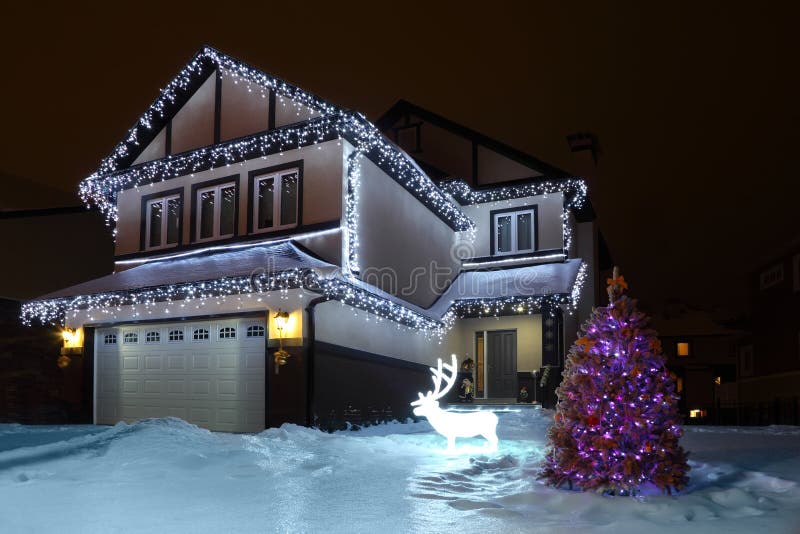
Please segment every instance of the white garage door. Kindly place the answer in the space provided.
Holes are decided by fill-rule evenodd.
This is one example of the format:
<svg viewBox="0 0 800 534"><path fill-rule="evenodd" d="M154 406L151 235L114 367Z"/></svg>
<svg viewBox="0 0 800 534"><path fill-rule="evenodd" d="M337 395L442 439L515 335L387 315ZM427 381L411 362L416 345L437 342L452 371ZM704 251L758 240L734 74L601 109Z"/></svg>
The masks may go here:
<svg viewBox="0 0 800 534"><path fill-rule="evenodd" d="M119 421L132 422L143 418L175 416L210 430L236 432L256 432L265 429L265 320L240 318L166 324L118 326L96 329L96 424L114 424Z"/></svg>

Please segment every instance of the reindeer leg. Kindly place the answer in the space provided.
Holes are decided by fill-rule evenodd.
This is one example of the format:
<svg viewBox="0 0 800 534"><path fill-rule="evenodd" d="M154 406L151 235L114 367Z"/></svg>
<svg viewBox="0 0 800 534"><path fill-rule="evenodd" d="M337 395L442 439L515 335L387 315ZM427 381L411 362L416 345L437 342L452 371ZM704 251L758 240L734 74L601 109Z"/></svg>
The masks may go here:
<svg viewBox="0 0 800 534"><path fill-rule="evenodd" d="M490 451L496 451L498 447L498 438L496 434L496 430L492 430L483 436L489 441Z"/></svg>

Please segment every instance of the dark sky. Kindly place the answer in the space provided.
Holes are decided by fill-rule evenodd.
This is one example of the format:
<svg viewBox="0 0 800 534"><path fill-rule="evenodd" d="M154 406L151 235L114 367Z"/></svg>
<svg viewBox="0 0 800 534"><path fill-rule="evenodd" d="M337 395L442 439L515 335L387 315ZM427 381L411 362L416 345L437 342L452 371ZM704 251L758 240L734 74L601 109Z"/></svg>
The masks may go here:
<svg viewBox="0 0 800 534"><path fill-rule="evenodd" d="M105 2L100 8L46 7L36 2L6 9L0 40L3 46L3 141L0 145L0 172L74 190L79 180L92 172L158 92L204 42L330 100L375 118L402 97L571 171L580 170L564 139L568 133L587 130L598 134L603 151L598 178L591 193L614 258L631 283L633 293L652 306L672 296L709 305L737 305L746 294L745 275L800 234L797 207L800 190L796 155L799 151L798 12L751 1L738 7L728 2L669 2L657 7L638 3L566 2L533 8L528 3L483 2L479 8L464 2L441 4L428 1L416 4L325 2L261 2L259 8L224 1L212 7L140 2L127 6Z"/></svg>

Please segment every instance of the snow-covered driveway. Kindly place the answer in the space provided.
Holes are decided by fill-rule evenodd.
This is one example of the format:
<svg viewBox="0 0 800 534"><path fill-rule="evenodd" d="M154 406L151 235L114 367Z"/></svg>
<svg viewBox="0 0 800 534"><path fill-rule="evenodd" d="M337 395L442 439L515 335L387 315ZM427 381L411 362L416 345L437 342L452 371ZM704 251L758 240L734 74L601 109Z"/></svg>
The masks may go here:
<svg viewBox="0 0 800 534"><path fill-rule="evenodd" d="M133 425L46 427L0 425L0 532L381 532L568 532L576 529L609 532L754 532L787 533L800 531L800 429L793 427L746 428L688 427L682 444L691 452L691 484L686 493L675 498L651 493L636 500L557 490L543 486L535 478L552 412L526 410L500 415L500 449L486 455L479 439L458 441L465 453L452 457L439 452L446 444L426 423L386 425L332 435L291 425L254 435L214 434L175 419L148 420Z"/></svg>

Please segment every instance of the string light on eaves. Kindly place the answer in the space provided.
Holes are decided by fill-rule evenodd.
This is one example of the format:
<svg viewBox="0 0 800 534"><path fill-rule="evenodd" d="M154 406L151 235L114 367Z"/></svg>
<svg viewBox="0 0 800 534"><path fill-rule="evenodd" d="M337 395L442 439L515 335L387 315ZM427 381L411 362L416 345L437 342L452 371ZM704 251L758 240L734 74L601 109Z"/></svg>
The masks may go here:
<svg viewBox="0 0 800 534"><path fill-rule="evenodd" d="M442 336L452 327L457 318L476 316L494 316L520 314L551 310L563 305L570 311L575 309L587 276L586 263L580 266L571 295L560 294L482 299L458 300L452 303L440 319L424 315L401 304L370 292L340 278L323 278L311 269L293 269L281 272L244 277L232 277L138 289L42 300L29 301L22 305L21 321L28 326L35 319L44 324L63 324L67 315L81 310L112 317L126 305L149 313L155 306L164 303L177 303L182 307L193 305L199 308L209 303L218 303L228 298L261 298L264 293L278 291L282 298L287 298L290 289L305 289L366 312L365 317L369 321L369 314L404 325L426 335Z"/></svg>

